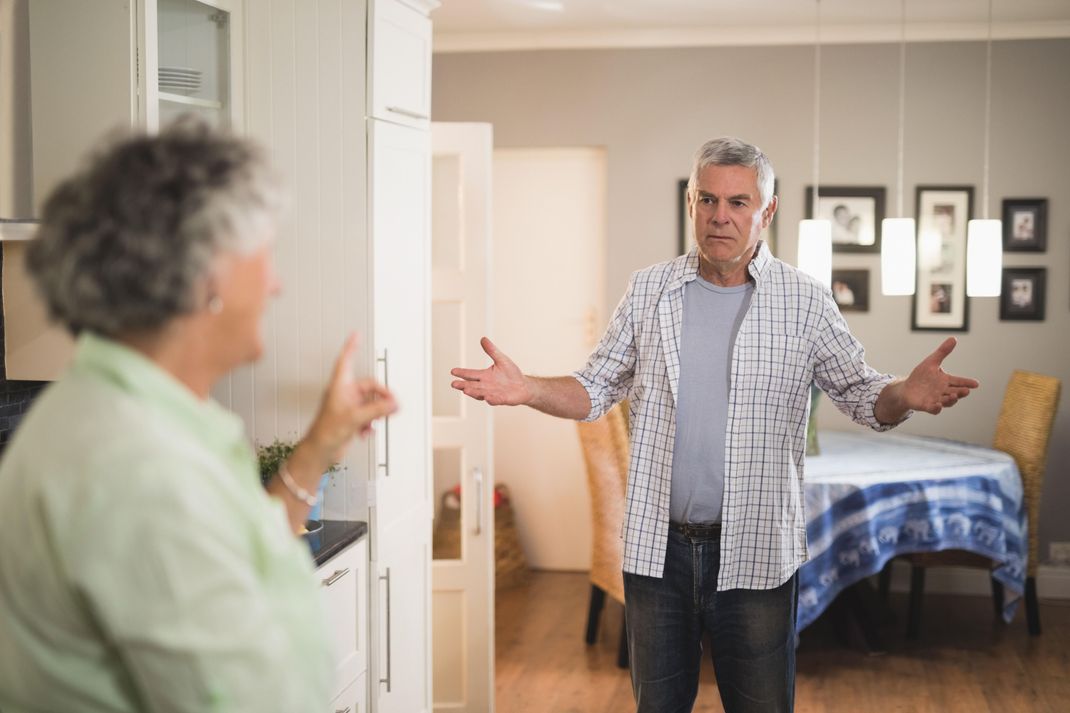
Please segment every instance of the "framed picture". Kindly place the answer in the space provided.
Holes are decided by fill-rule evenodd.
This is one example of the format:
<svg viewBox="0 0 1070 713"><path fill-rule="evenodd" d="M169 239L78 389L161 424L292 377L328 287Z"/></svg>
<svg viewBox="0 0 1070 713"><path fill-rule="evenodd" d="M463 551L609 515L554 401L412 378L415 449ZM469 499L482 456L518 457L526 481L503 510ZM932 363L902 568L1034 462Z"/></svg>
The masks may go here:
<svg viewBox="0 0 1070 713"><path fill-rule="evenodd" d="M866 269L832 269L831 286L834 299L842 312L869 312L869 281L870 271Z"/></svg>
<svg viewBox="0 0 1070 713"><path fill-rule="evenodd" d="M1045 314L1046 268L1014 268L1003 268L999 315L1001 320L1024 320L1043 321Z"/></svg>
<svg viewBox="0 0 1070 713"><path fill-rule="evenodd" d="M885 212L885 187L831 187L821 186L818 195L816 218L829 220L832 225L832 252L857 253L880 253L880 228ZM806 188L806 218L814 218L813 185Z"/></svg>
<svg viewBox="0 0 1070 713"><path fill-rule="evenodd" d="M1010 252L1044 252L1046 248L1047 199L1037 198L1009 198L1002 201L1003 250Z"/></svg>
<svg viewBox="0 0 1070 713"><path fill-rule="evenodd" d="M687 207L687 188L688 178L678 180L678 232L679 236L678 245L678 254L685 254L694 245L693 226ZM777 256L777 233L778 211L774 215L770 225L766 230L763 238L767 243L773 256ZM774 196L778 191L778 181L774 179Z"/></svg>
<svg viewBox="0 0 1070 713"><path fill-rule="evenodd" d="M967 225L973 211L973 186L918 186L916 190L917 252L917 278L912 313L912 330L968 331L968 304L966 296L966 247Z"/></svg>

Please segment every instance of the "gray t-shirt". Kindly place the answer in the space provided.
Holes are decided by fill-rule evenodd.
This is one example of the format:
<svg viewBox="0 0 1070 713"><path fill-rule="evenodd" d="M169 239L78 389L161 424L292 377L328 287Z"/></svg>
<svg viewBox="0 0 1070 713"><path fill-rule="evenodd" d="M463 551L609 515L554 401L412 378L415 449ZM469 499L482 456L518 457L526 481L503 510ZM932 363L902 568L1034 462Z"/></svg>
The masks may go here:
<svg viewBox="0 0 1070 713"><path fill-rule="evenodd" d="M750 303L753 287L751 282L735 287L720 287L698 277L685 286L684 292L675 440L673 455L670 509L670 519L675 522L707 523L720 522L724 486L726 433L732 350L739 327Z"/></svg>

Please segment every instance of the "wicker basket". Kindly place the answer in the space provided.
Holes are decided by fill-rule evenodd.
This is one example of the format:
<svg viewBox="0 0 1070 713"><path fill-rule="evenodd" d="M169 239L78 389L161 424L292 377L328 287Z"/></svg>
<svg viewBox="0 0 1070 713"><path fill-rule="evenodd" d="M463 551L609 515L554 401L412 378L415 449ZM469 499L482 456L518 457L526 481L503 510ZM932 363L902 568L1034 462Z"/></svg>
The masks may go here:
<svg viewBox="0 0 1070 713"><path fill-rule="evenodd" d="M495 574L496 588L506 588L524 584L528 579L529 571L520 541L508 489L503 483L495 486ZM461 517L459 492L452 490L443 493L433 535L433 556L436 561L461 558Z"/></svg>

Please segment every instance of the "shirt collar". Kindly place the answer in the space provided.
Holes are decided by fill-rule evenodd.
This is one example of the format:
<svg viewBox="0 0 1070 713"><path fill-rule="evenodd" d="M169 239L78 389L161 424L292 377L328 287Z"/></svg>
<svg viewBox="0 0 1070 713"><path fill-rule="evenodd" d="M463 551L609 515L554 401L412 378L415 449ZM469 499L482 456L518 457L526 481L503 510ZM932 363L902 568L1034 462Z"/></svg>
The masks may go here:
<svg viewBox="0 0 1070 713"><path fill-rule="evenodd" d="M197 437L202 442L221 452L229 452L238 443L244 443L244 428L240 419L211 399L200 399L186 386L151 360L135 350L99 335L86 331L79 337L72 369L76 372L91 374L112 384L128 394L148 402Z"/></svg>
<svg viewBox="0 0 1070 713"><path fill-rule="evenodd" d="M671 289L678 288L695 279L698 275L699 261L697 247L693 246L689 252L673 260L669 281L667 287ZM765 241L759 240L755 253L748 264L748 272L754 280L756 287L761 284L763 276L765 275L772 260L772 255Z"/></svg>

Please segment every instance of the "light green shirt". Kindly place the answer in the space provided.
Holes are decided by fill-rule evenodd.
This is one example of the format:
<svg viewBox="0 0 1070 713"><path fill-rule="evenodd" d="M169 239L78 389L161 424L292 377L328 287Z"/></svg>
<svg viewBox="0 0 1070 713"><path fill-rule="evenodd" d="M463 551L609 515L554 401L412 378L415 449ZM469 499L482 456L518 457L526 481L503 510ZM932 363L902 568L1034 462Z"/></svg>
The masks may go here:
<svg viewBox="0 0 1070 713"><path fill-rule="evenodd" d="M70 372L43 393L20 426L0 465L0 712L155 712L266 711L313 713L327 710L335 673L309 549L289 532L282 504L268 497L260 486L254 459L239 420L214 402L204 401L140 354L101 337L82 335Z"/></svg>

